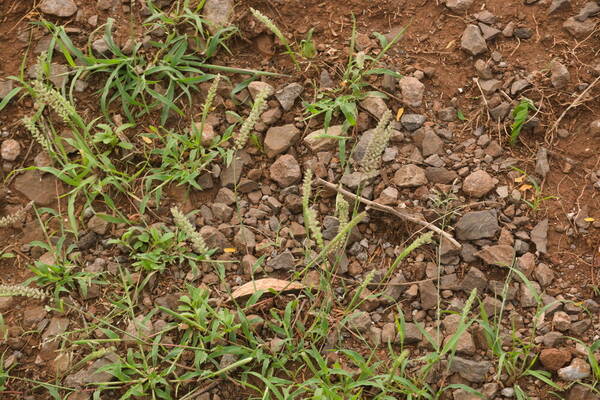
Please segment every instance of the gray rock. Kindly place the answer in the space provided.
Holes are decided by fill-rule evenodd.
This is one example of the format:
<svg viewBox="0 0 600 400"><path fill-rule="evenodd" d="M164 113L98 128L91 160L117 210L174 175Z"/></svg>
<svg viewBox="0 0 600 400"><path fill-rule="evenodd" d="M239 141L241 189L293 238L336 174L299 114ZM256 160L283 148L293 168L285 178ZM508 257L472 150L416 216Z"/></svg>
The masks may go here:
<svg viewBox="0 0 600 400"><path fill-rule="evenodd" d="M489 96L493 95L496 91L502 88L502 81L495 79L490 79L486 80L481 80L479 81L479 85L481 88L485 95Z"/></svg>
<svg viewBox="0 0 600 400"><path fill-rule="evenodd" d="M514 31L514 36L520 39L526 40L532 37L533 35L533 30L527 27L516 27Z"/></svg>
<svg viewBox="0 0 600 400"><path fill-rule="evenodd" d="M0 79L0 99L2 99L8 95L13 89L15 83L11 80L6 80Z"/></svg>
<svg viewBox="0 0 600 400"><path fill-rule="evenodd" d="M571 320L568 314L563 311L556 311L553 316L552 323L553 327L559 331L564 332L569 330L571 326Z"/></svg>
<svg viewBox="0 0 600 400"><path fill-rule="evenodd" d="M291 83L275 93L275 96L279 102L281 106L284 111L289 111L293 106L296 100L303 92L304 88L301 84L297 83Z"/></svg>
<svg viewBox="0 0 600 400"><path fill-rule="evenodd" d="M301 177L301 173L300 166L297 161L292 155L287 154L281 156L273 163L269 169L271 179L277 182L282 187L288 187L298 182Z"/></svg>
<svg viewBox="0 0 600 400"><path fill-rule="evenodd" d="M393 304L399 300L401 295L405 292L408 287L406 284L406 279L401 271L396 276L392 277L387 286L380 299L381 303L386 304Z"/></svg>
<svg viewBox="0 0 600 400"><path fill-rule="evenodd" d="M402 326L403 331L403 335L399 332L396 339L396 343L411 344L416 344L420 343L423 339L423 335L415 323L405 323L403 327Z"/></svg>
<svg viewBox="0 0 600 400"><path fill-rule="evenodd" d="M362 160L371 141L372 141L375 131L375 129L369 129L361 134L355 147L352 155L353 160L358 162Z"/></svg>
<svg viewBox="0 0 600 400"><path fill-rule="evenodd" d="M599 400L600 396L596 392L596 390L587 386L581 384L577 384L572 386L567 395L566 400Z"/></svg>
<svg viewBox="0 0 600 400"><path fill-rule="evenodd" d="M599 120L595 120L591 122L589 126L589 130L592 136L600 136L600 118Z"/></svg>
<svg viewBox="0 0 600 400"><path fill-rule="evenodd" d="M365 185L371 180L372 176L368 174L362 172L356 171L357 172L348 173L344 174L340 180L340 184L341 183L351 189L356 189L360 186Z"/></svg>
<svg viewBox="0 0 600 400"><path fill-rule="evenodd" d="M290 251L286 251L274 257L267 262L267 266L269 266L275 270L283 270L288 271L293 269L295 264L294 257Z"/></svg>
<svg viewBox="0 0 600 400"><path fill-rule="evenodd" d="M301 132L296 126L292 124L281 126L268 128L264 142L265 152L270 159L286 151L299 140Z"/></svg>
<svg viewBox="0 0 600 400"><path fill-rule="evenodd" d="M447 0L445 6L446 4L446 7L455 12L464 12L468 10L471 6L473 4L473 0Z"/></svg>
<svg viewBox="0 0 600 400"><path fill-rule="evenodd" d="M213 203L209 206L215 218L220 222L229 222L233 214L233 208L223 203Z"/></svg>
<svg viewBox="0 0 600 400"><path fill-rule="evenodd" d="M482 33L483 37L486 41L492 40L499 36L501 33L501 31L489 25L480 22L478 25Z"/></svg>
<svg viewBox="0 0 600 400"><path fill-rule="evenodd" d="M225 248L231 247L229 242L223 233L216 228L212 226L208 225L204 225L199 231L202 237L203 237L208 248L221 250Z"/></svg>
<svg viewBox="0 0 600 400"><path fill-rule="evenodd" d="M114 377L110 372L104 371L97 371L106 366L117 362L119 359L117 355L113 353L110 353L105 356L95 361L88 367L66 377L64 381L64 384L71 387L77 387L87 385L96 382L108 382L114 379Z"/></svg>
<svg viewBox="0 0 600 400"><path fill-rule="evenodd" d="M477 289L479 294L483 294L486 289L488 285L488 279L482 271L475 267L471 267L469 271L465 275L461 283L460 288L467 294L471 293L473 289Z"/></svg>
<svg viewBox="0 0 600 400"><path fill-rule="evenodd" d="M493 73L490 66L489 62L487 62L482 59L478 59L475 63L475 68L480 78L485 80L489 80L493 78Z"/></svg>
<svg viewBox="0 0 600 400"><path fill-rule="evenodd" d="M65 64L51 63L49 67L49 79L58 89L62 88L66 83L68 79L69 68ZM34 79L38 76L39 66L37 63L31 66L28 71L28 76L33 79Z"/></svg>
<svg viewBox="0 0 600 400"><path fill-rule="evenodd" d="M103 11L105 11L111 8L113 4L113 0L98 0L96 6L97 9Z"/></svg>
<svg viewBox="0 0 600 400"><path fill-rule="evenodd" d="M364 311L356 310L348 317L347 322L347 327L352 330L358 331L359 333L363 333L367 332L368 328L371 326L372 322L370 315Z"/></svg>
<svg viewBox="0 0 600 400"><path fill-rule="evenodd" d="M255 235L252 230L242 225L234 237L234 243L236 248L243 249L253 249L256 245L256 240Z"/></svg>
<svg viewBox="0 0 600 400"><path fill-rule="evenodd" d="M324 70L321 71L320 76L320 88L323 89L332 89L336 87L335 83L332 79L328 71L324 69Z"/></svg>
<svg viewBox="0 0 600 400"><path fill-rule="evenodd" d="M472 173L466 177L463 183L462 190L468 195L472 197L479 198L484 196L488 193L494 188L497 183L497 180L493 178L487 172L482 170L479 170Z"/></svg>
<svg viewBox="0 0 600 400"><path fill-rule="evenodd" d="M424 160L425 163L430 166L439 168L443 167L446 163L438 154L432 154Z"/></svg>
<svg viewBox="0 0 600 400"><path fill-rule="evenodd" d="M268 83L260 81L252 81L248 86L248 91L253 99L255 99L258 94L263 91L268 91L266 92L273 93L274 91L274 87Z"/></svg>
<svg viewBox="0 0 600 400"><path fill-rule="evenodd" d="M60 17L69 17L75 14L78 9L76 4L71 0L43 0L39 7L42 12L46 14L54 15Z"/></svg>
<svg viewBox="0 0 600 400"><path fill-rule="evenodd" d="M485 263L498 266L505 267L510 267L513 265L515 258L515 251L512 246L504 245L496 245L492 246L488 246L476 253L476 256L482 259Z"/></svg>
<svg viewBox="0 0 600 400"><path fill-rule="evenodd" d="M450 360L449 370L453 373L457 373L464 379L473 383L480 383L485 382L487 374L492 365L490 361L474 361L459 357L455 357Z"/></svg>
<svg viewBox="0 0 600 400"><path fill-rule="evenodd" d="M544 263L540 263L534 271L534 277L542 287L546 287L550 285L554 279L554 273L550 267Z"/></svg>
<svg viewBox="0 0 600 400"><path fill-rule="evenodd" d="M575 322L571 325L570 330L571 334L575 336L576 337L580 337L586 333L587 332L588 332L592 325L592 321L589 319L585 319Z"/></svg>
<svg viewBox="0 0 600 400"><path fill-rule="evenodd" d="M393 179L393 183L399 187L403 188L408 187L416 187L428 184L428 181L425 172L423 169L413 164L407 164L398 169L395 174Z"/></svg>
<svg viewBox="0 0 600 400"><path fill-rule="evenodd" d="M506 102L502 102L497 106L491 109L490 112L490 116L496 121L503 121L507 116L510 111L511 106L510 103Z"/></svg>
<svg viewBox="0 0 600 400"><path fill-rule="evenodd" d="M458 113L456 108L451 106L450 106L440 109L437 113L437 115L440 120L446 122L452 122L457 120L457 117Z"/></svg>
<svg viewBox="0 0 600 400"><path fill-rule="evenodd" d="M421 307L426 310L432 309L436 307L438 302L438 292L435 286L432 281L427 281L419 284L419 293L420 297Z"/></svg>
<svg viewBox="0 0 600 400"><path fill-rule="evenodd" d="M588 363L582 359L578 358L574 358L571 362L569 366L562 368L558 370L558 376L562 379L566 381L575 381L582 380L589 377L591 374L591 369Z"/></svg>
<svg viewBox="0 0 600 400"><path fill-rule="evenodd" d="M325 132L325 129L320 129L312 132L306 136L303 140L307 147L313 152L329 151L335 149L338 143L335 138L327 137L323 137L324 135L337 136L342 136L343 132L343 128L342 125L338 125L334 126L330 126Z"/></svg>
<svg viewBox="0 0 600 400"><path fill-rule="evenodd" d="M532 85L531 84L528 80L524 79L520 79L515 81L514 81L512 85L511 86L511 95L515 95L528 88Z"/></svg>
<svg viewBox="0 0 600 400"><path fill-rule="evenodd" d="M472 15L479 21L489 25L494 24L497 20L496 16L488 10L483 10Z"/></svg>
<svg viewBox="0 0 600 400"><path fill-rule="evenodd" d="M8 139L3 141L0 147L0 155L3 160L10 161L15 161L19 156L21 152L21 146L19 142L13 139Z"/></svg>
<svg viewBox="0 0 600 400"><path fill-rule="evenodd" d="M479 27L473 24L469 24L466 28L462 35L461 40L461 48L469 53L474 56L476 56L485 52L488 51L487 45Z"/></svg>
<svg viewBox="0 0 600 400"><path fill-rule="evenodd" d="M418 140L422 151L422 155L425 157L435 154L443 154L443 146L444 144L441 138L434 133L432 129L426 129L423 133L422 139Z"/></svg>
<svg viewBox="0 0 600 400"><path fill-rule="evenodd" d="M360 102L360 106L366 110L371 114L377 118L380 119L384 113L388 110L388 108L385 102L381 97L373 96L369 96Z"/></svg>
<svg viewBox="0 0 600 400"><path fill-rule="evenodd" d="M467 213L462 217L459 220L455 227L457 238L460 240L476 240L484 238L493 238L499 230L496 211L494 210L486 210L484 211L475 211Z"/></svg>
<svg viewBox="0 0 600 400"><path fill-rule="evenodd" d="M558 12L571 10L571 4L570 0L552 0L552 1L547 11L548 16Z"/></svg>
<svg viewBox="0 0 600 400"><path fill-rule="evenodd" d="M590 2L585 3L583 7L581 8L579 12L575 17L576 21L582 22L593 16L594 16L600 13L600 3L594 1L590 1Z"/></svg>
<svg viewBox="0 0 600 400"><path fill-rule="evenodd" d="M563 28L567 30L571 35L577 39L583 39L589 35L593 32L596 26L596 22L591 19L588 19L584 21L577 21L574 17L570 17L563 24Z"/></svg>
<svg viewBox="0 0 600 400"><path fill-rule="evenodd" d="M110 223L96 215L95 215L91 217L87 223L87 228L91 231L101 236L106 234L110 225Z"/></svg>
<svg viewBox="0 0 600 400"><path fill-rule="evenodd" d="M370 326L367 332L367 339L371 345L371 346L375 347L379 347L381 345L382 339L382 329L376 326Z"/></svg>
<svg viewBox="0 0 600 400"><path fill-rule="evenodd" d="M396 341L396 331L395 324L393 323L387 323L383 325L381 333L381 340L384 344L393 343Z"/></svg>
<svg viewBox="0 0 600 400"><path fill-rule="evenodd" d="M547 243L548 239L547 238L549 222L548 219L544 219L535 226L531 232L531 239L534 243L538 252L541 253L547 253Z"/></svg>
<svg viewBox="0 0 600 400"><path fill-rule="evenodd" d="M107 42L106 42L103 37L93 41L92 44L92 48L96 53L100 54L104 54L108 52L109 51L109 47Z"/></svg>
<svg viewBox="0 0 600 400"><path fill-rule="evenodd" d="M417 107L421 106L425 88L424 84L417 79L409 76L404 76L399 82L400 87L404 104L411 107Z"/></svg>
<svg viewBox="0 0 600 400"><path fill-rule="evenodd" d="M232 187L238 184L244 167L250 159L246 153L242 152L238 152L236 157L233 160L230 165L222 169L220 174L220 178L222 186L227 187Z"/></svg>
<svg viewBox="0 0 600 400"><path fill-rule="evenodd" d="M536 165L535 172L543 178L545 178L547 173L550 171L550 166L549 166L547 150L543 147L540 147L536 155Z"/></svg>
<svg viewBox="0 0 600 400"><path fill-rule="evenodd" d="M229 25L233 16L234 0L207 0L202 10L210 32L214 34L220 29Z"/></svg>
<svg viewBox="0 0 600 400"><path fill-rule="evenodd" d="M502 308L502 303L499 299L489 296L485 296L485 297L482 303L483 308L488 315L489 316L493 316L499 313Z"/></svg>
<svg viewBox="0 0 600 400"><path fill-rule="evenodd" d="M529 282L529 284L522 283L520 286L520 290L519 293L521 306L525 308L530 307L534 307L538 305L538 301L536 297L541 295L541 289L540 285L536 282Z"/></svg>
<svg viewBox="0 0 600 400"><path fill-rule="evenodd" d="M550 64L551 80L552 85L556 88L559 89L565 88L570 82L570 74L568 68L557 60L553 60Z"/></svg>
<svg viewBox="0 0 600 400"><path fill-rule="evenodd" d="M35 170L29 170L16 177L14 183L14 188L19 192L38 205L48 205L55 201L62 190L60 182L51 174L43 174L39 171Z"/></svg>
<svg viewBox="0 0 600 400"><path fill-rule="evenodd" d="M425 115L417 114L403 114L401 118L401 122L404 128L410 131L414 131L418 129L425 123L426 119Z"/></svg>

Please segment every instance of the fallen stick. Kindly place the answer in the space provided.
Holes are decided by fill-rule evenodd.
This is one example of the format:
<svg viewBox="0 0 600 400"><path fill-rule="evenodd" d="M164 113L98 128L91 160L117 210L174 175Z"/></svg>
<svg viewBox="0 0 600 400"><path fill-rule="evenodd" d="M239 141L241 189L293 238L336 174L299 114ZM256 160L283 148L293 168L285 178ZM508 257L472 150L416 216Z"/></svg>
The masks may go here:
<svg viewBox="0 0 600 400"><path fill-rule="evenodd" d="M358 201L374 209L397 216L399 218L422 226L444 237L457 248L459 249L463 246L448 233L439 228L433 224L388 206L380 204L357 195L346 190L334 184L317 177L317 181L322 185L335 191L345 196Z"/></svg>

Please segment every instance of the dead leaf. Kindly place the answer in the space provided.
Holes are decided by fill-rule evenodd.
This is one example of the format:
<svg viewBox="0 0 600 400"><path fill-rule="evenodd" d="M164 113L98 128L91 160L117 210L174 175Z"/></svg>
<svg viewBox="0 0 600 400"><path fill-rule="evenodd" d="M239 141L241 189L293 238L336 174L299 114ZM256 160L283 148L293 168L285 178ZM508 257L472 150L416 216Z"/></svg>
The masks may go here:
<svg viewBox="0 0 600 400"><path fill-rule="evenodd" d="M402 107L398 109L396 117L396 121L400 121L401 118L404 112L404 107L403 109Z"/></svg>
<svg viewBox="0 0 600 400"><path fill-rule="evenodd" d="M145 136L141 135L142 140L146 143L149 144L153 144L152 139L149 138Z"/></svg>
<svg viewBox="0 0 600 400"><path fill-rule="evenodd" d="M456 40L453 40L449 42L445 48L445 49L449 49L450 48L455 44Z"/></svg>
<svg viewBox="0 0 600 400"><path fill-rule="evenodd" d="M241 286L232 293L232 298L235 299L253 294L259 291L267 291L272 290L283 293L296 290L300 290L306 287L302 283L294 282L272 278L265 278L254 281L251 281Z"/></svg>
<svg viewBox="0 0 600 400"><path fill-rule="evenodd" d="M588 218L584 218L584 221L589 222L594 222L595 220L595 219L591 217L586 217Z"/></svg>
<svg viewBox="0 0 600 400"><path fill-rule="evenodd" d="M528 184L526 184L522 185L519 189L519 191L523 191L522 192L529 190L533 188L533 186Z"/></svg>
<svg viewBox="0 0 600 400"><path fill-rule="evenodd" d="M524 180L526 176L524 175L521 176L516 178L513 180L517 183L522 183Z"/></svg>
<svg viewBox="0 0 600 400"><path fill-rule="evenodd" d="M236 248L225 248L222 250L226 253L235 253L237 251Z"/></svg>

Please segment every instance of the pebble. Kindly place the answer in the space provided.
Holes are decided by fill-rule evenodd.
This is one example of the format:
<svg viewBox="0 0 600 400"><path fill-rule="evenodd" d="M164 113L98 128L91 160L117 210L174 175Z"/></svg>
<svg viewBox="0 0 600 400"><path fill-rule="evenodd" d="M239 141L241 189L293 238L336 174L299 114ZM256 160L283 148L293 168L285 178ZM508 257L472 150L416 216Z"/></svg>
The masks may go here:
<svg viewBox="0 0 600 400"><path fill-rule="evenodd" d="M277 127L272 127L267 130L266 136L264 142L264 146L265 152L270 159L286 151L299 140L301 132L294 124L290 124Z"/></svg>
<svg viewBox="0 0 600 400"><path fill-rule="evenodd" d="M296 159L291 155L282 155L272 164L269 170L271 178L275 181L282 187L288 187L298 182L301 177L301 173L300 166Z"/></svg>
<svg viewBox="0 0 600 400"><path fill-rule="evenodd" d="M222 28L227 26L230 24L233 17L234 0L207 0L204 4L202 11L203 17L206 21L210 32L214 35Z"/></svg>
<svg viewBox="0 0 600 400"><path fill-rule="evenodd" d="M21 152L21 146L19 142L13 139L7 139L2 142L0 149L0 155L3 160L10 161L15 161L19 156Z"/></svg>
<svg viewBox="0 0 600 400"><path fill-rule="evenodd" d="M424 84L417 79L409 76L406 76L399 80L399 83L402 95L402 99L404 104L411 107L417 107L421 106L425 88Z"/></svg>
<svg viewBox="0 0 600 400"><path fill-rule="evenodd" d="M593 32L596 26L596 22L591 19L588 19L584 21L578 21L573 17L569 17L563 24L563 28L567 30L571 35L577 39L583 39Z"/></svg>
<svg viewBox="0 0 600 400"><path fill-rule="evenodd" d="M568 68L557 60L553 60L550 64L551 80L552 84L556 89L560 89L565 88L569 84L570 80L570 74Z"/></svg>
<svg viewBox="0 0 600 400"><path fill-rule="evenodd" d="M471 55L476 56L485 52L488 51L487 45L479 27L477 25L469 24L464 31L461 38L461 48L471 54Z"/></svg>
<svg viewBox="0 0 600 400"><path fill-rule="evenodd" d="M455 227L457 238L461 240L475 240L494 237L499 230L496 211L494 210L487 210L483 211L475 211L469 212L460 218Z"/></svg>
<svg viewBox="0 0 600 400"><path fill-rule="evenodd" d="M566 11L571 9L571 0L552 0L552 1L547 11L547 14L550 15L563 11Z"/></svg>
<svg viewBox="0 0 600 400"><path fill-rule="evenodd" d="M472 5L474 0L447 0L445 6L446 4L446 7L455 12L464 12L468 10L471 6Z"/></svg>
<svg viewBox="0 0 600 400"><path fill-rule="evenodd" d="M497 183L497 180L495 179L484 170L479 170L472 173L466 177L463 183L462 188L463 192L472 197L479 198L483 197L493 189Z"/></svg>
<svg viewBox="0 0 600 400"><path fill-rule="evenodd" d="M296 100L303 92L304 88L301 84L297 83L291 83L275 93L275 96L279 102L281 106L284 111L289 111L293 106Z"/></svg>
<svg viewBox="0 0 600 400"><path fill-rule="evenodd" d="M591 375L591 369L588 363L582 359L578 358L574 358L569 366L562 368L558 370L558 376L562 379L566 381L574 381L581 380L587 378Z"/></svg>
<svg viewBox="0 0 600 400"><path fill-rule="evenodd" d="M76 4L71 0L44 0L39 4L39 8L43 13L53 15L60 17L69 17L75 14L78 9Z"/></svg>
<svg viewBox="0 0 600 400"><path fill-rule="evenodd" d="M402 188L411 187L416 187L428 184L428 181L425 172L423 169L413 164L408 164L399 168L396 172L393 178L393 183L397 186Z"/></svg>
<svg viewBox="0 0 600 400"><path fill-rule="evenodd" d="M542 364L545 368L551 371L557 371L569 362L571 361L571 352L567 350L563 349L553 348L548 349L543 349L541 352L539 357Z"/></svg>

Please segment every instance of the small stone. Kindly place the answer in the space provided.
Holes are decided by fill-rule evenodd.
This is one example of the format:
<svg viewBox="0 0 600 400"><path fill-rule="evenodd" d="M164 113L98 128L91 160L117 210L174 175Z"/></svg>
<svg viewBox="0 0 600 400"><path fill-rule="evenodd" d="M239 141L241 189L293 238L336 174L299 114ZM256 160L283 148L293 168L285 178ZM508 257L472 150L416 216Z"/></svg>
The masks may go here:
<svg viewBox="0 0 600 400"><path fill-rule="evenodd" d="M572 386L565 400L599 400L600 398L596 392L596 390L587 386L580 384L576 384Z"/></svg>
<svg viewBox="0 0 600 400"><path fill-rule="evenodd" d="M417 79L409 76L404 76L399 82L400 87L404 104L411 107L417 107L421 106L425 88L424 84Z"/></svg>
<svg viewBox="0 0 600 400"><path fill-rule="evenodd" d="M307 135L303 140L307 147L313 152L330 151L335 149L338 143L336 139L331 137L323 137L324 135L333 136L343 136L343 125L337 125L335 126L331 126L325 132L325 129L314 131Z"/></svg>
<svg viewBox="0 0 600 400"><path fill-rule="evenodd" d="M278 127L272 127L268 129L264 142L265 151L268 157L272 158L284 152L297 142L300 137L300 131L293 124L290 124Z"/></svg>
<svg viewBox="0 0 600 400"><path fill-rule="evenodd" d="M447 0L445 6L446 4L446 7L455 12L464 12L468 10L471 6L473 4L473 0Z"/></svg>
<svg viewBox="0 0 600 400"><path fill-rule="evenodd" d="M267 262L267 265L275 270L282 270L287 271L292 270L295 264L294 257L290 251L286 251L281 254L277 255Z"/></svg>
<svg viewBox="0 0 600 400"><path fill-rule="evenodd" d="M487 210L483 211L475 211L466 213L463 217L461 217L455 227L457 238L460 240L476 240L484 238L492 238L499 230L496 211L494 210Z"/></svg>
<svg viewBox="0 0 600 400"><path fill-rule="evenodd" d="M512 267L515 257L515 251L512 246L504 245L495 245L493 246L489 246L476 253L475 255L480 258L486 263L492 265L504 267Z"/></svg>
<svg viewBox="0 0 600 400"><path fill-rule="evenodd" d="M539 357L542 364L545 368L551 371L556 371L561 368L571 360L571 354L568 350L553 348L542 350Z"/></svg>
<svg viewBox="0 0 600 400"><path fill-rule="evenodd" d="M323 69L320 74L320 81L319 79L321 89L332 89L336 87L335 83L332 79L328 71L324 69Z"/></svg>
<svg viewBox="0 0 600 400"><path fill-rule="evenodd" d="M531 84L528 80L524 79L519 79L515 81L514 81L512 85L511 86L511 95L515 95L528 88L532 85Z"/></svg>
<svg viewBox="0 0 600 400"><path fill-rule="evenodd" d="M582 359L578 358L574 358L569 366L562 368L558 370L558 376L562 379L566 381L575 381L582 380L589 377L591 374L591 369L588 363Z"/></svg>
<svg viewBox="0 0 600 400"><path fill-rule="evenodd" d="M55 201L62 190L60 184L52 174L42 174L40 171L30 170L16 177L14 185L15 189L34 202L38 205L48 205ZM57 188L59 192L57 194Z"/></svg>
<svg viewBox="0 0 600 400"><path fill-rule="evenodd" d="M455 171L444 168L436 167L427 167L425 171L428 181L432 183L451 184L454 180L458 178L458 174Z"/></svg>
<svg viewBox="0 0 600 400"><path fill-rule="evenodd" d="M388 112L388 108L385 102L381 97L373 96L369 96L360 102L360 106L366 110L371 114L379 120L387 110Z"/></svg>
<svg viewBox="0 0 600 400"><path fill-rule="evenodd" d="M552 0L552 1L547 11L548 16L558 12L571 10L571 4L570 0Z"/></svg>
<svg viewBox="0 0 600 400"><path fill-rule="evenodd" d="M209 31L213 34L215 34L221 29L229 25L233 16L234 0L207 0L202 10L203 16L207 23Z"/></svg>
<svg viewBox="0 0 600 400"><path fill-rule="evenodd" d="M502 35L507 38L511 37L514 35L515 23L512 21L510 21L505 27L502 32Z"/></svg>
<svg viewBox="0 0 600 400"><path fill-rule="evenodd" d="M485 80L489 80L493 78L493 74L491 69L490 64L482 59L478 59L475 63L475 68L480 78Z"/></svg>
<svg viewBox="0 0 600 400"><path fill-rule="evenodd" d="M568 314L562 311L556 311L553 316L552 323L555 329L562 332L568 331L571 325L571 320Z"/></svg>
<svg viewBox="0 0 600 400"><path fill-rule="evenodd" d="M265 90L269 92L273 94L274 90L273 86L268 83L260 81L252 81L248 86L248 90L253 100L254 99L255 99L258 94L264 90Z"/></svg>
<svg viewBox="0 0 600 400"><path fill-rule="evenodd" d="M111 8L112 6L113 0L98 0L96 6L98 10L105 11Z"/></svg>
<svg viewBox="0 0 600 400"><path fill-rule="evenodd" d="M486 296L483 301L482 305L484 309L489 316L493 316L500 312L502 308L502 302L498 299L490 296Z"/></svg>
<svg viewBox="0 0 600 400"><path fill-rule="evenodd" d="M588 332L592 325L592 323L590 319L584 319L573 323L570 328L570 331L573 336L579 337L583 335L587 332Z"/></svg>
<svg viewBox="0 0 600 400"><path fill-rule="evenodd" d="M488 10L483 10L474 14L473 15L477 20L486 24L490 25L495 23L497 19L495 15Z"/></svg>
<svg viewBox="0 0 600 400"><path fill-rule="evenodd" d="M584 21L578 21L573 17L569 17L563 25L563 28L567 30L571 35L577 39L583 39L589 35L595 30L596 22L591 19L588 19Z"/></svg>
<svg viewBox="0 0 600 400"><path fill-rule="evenodd" d="M403 344L415 344L420 343L423 339L422 333L419 329L416 324L412 323L406 323L402 326L404 338ZM399 331L396 338L396 342L400 343L400 333Z"/></svg>
<svg viewBox="0 0 600 400"><path fill-rule="evenodd" d="M92 48L96 53L100 54L104 54L108 52L109 51L109 47L107 42L102 38L100 38L92 42Z"/></svg>
<svg viewBox="0 0 600 400"><path fill-rule="evenodd" d="M547 151L544 147L540 147L536 155L536 165L535 172L543 178L547 177L545 176L550 170Z"/></svg>
<svg viewBox="0 0 600 400"><path fill-rule="evenodd" d="M21 146L18 141L12 139L8 139L3 141L0 147L0 155L3 160L10 161L15 161L19 156L21 152Z"/></svg>
<svg viewBox="0 0 600 400"><path fill-rule="evenodd" d="M474 56L476 56L485 52L488 50L486 42L482 34L480 29L477 25L469 24L466 28L462 35L461 40L461 48L469 53Z"/></svg>
<svg viewBox="0 0 600 400"><path fill-rule="evenodd" d="M533 36L533 32L530 28L526 27L517 27L514 31L514 36L520 39L526 40L532 37Z"/></svg>
<svg viewBox="0 0 600 400"><path fill-rule="evenodd" d="M396 328L394 323L387 323L383 325L381 333L381 339L384 344L393 343L395 342L396 336Z"/></svg>
<svg viewBox="0 0 600 400"><path fill-rule="evenodd" d="M593 136L600 136L600 119L591 122L589 127L590 133Z"/></svg>
<svg viewBox="0 0 600 400"><path fill-rule="evenodd" d="M549 223L548 219L544 219L535 226L531 232L531 239L534 243L538 252L541 253L547 253L547 244L548 238L547 238Z"/></svg>
<svg viewBox="0 0 600 400"><path fill-rule="evenodd" d="M281 106L284 111L289 111L293 106L297 98L301 95L304 90L304 88L301 84L297 83L291 83L275 93L275 96L279 102Z"/></svg>
<svg viewBox="0 0 600 400"><path fill-rule="evenodd" d="M54 15L60 17L69 17L75 14L78 9L76 4L71 0L43 0L39 7L42 12L46 14Z"/></svg>
<svg viewBox="0 0 600 400"><path fill-rule="evenodd" d="M354 330L360 333L365 333L371 325L372 321L370 316L366 311L355 310L348 318L347 323L349 329Z"/></svg>
<svg viewBox="0 0 600 400"><path fill-rule="evenodd" d="M553 60L550 64L551 80L553 86L557 89L561 89L565 87L569 84L570 80L570 75L569 71L566 66L561 63L557 60Z"/></svg>
<svg viewBox="0 0 600 400"><path fill-rule="evenodd" d="M534 276L538 282L542 287L546 287L550 285L554 279L554 273L550 267L544 263L540 263L536 268L534 272Z"/></svg>
<svg viewBox="0 0 600 400"><path fill-rule="evenodd" d="M472 267L465 275L461 283L460 287L465 293L470 294L473 289L477 289L478 293L484 293L488 285L488 279L484 273L480 270L478 268Z"/></svg>
<svg viewBox="0 0 600 400"><path fill-rule="evenodd" d="M540 285L536 282L529 282L529 284L522 283L520 286L519 299L522 307L526 308L529 307L534 307L538 305L538 301L537 299L541 293L541 289Z"/></svg>
<svg viewBox="0 0 600 400"><path fill-rule="evenodd" d="M579 12L575 17L576 20L582 22L593 16L594 16L600 13L600 3L594 1L590 1L590 2L585 3L583 7L581 8Z"/></svg>
<svg viewBox="0 0 600 400"><path fill-rule="evenodd" d="M398 169L395 174L393 179L393 183L399 187L403 188L410 187L416 187L428 184L428 181L425 172L423 169L413 164L407 164Z"/></svg>
<svg viewBox="0 0 600 400"><path fill-rule="evenodd" d="M90 218L90 219L87 224L88 229L93 232L101 236L106 234L110 225L111 224L107 221L96 215L95 215Z"/></svg>
<svg viewBox="0 0 600 400"><path fill-rule="evenodd" d="M300 180L301 174L300 166L295 158L291 155L282 155L272 164L269 170L271 178L275 181L282 187L288 187Z"/></svg>
<svg viewBox="0 0 600 400"><path fill-rule="evenodd" d="M420 128L424 124L426 120L426 116L419 114L403 114L401 118L401 122L404 128L411 132L416 130Z"/></svg>
<svg viewBox="0 0 600 400"><path fill-rule="evenodd" d="M235 235L234 239L234 243L237 249L253 249L256 245L256 241L255 234L248 227L242 226Z"/></svg>
<svg viewBox="0 0 600 400"><path fill-rule="evenodd" d="M426 281L419 285L419 291L421 303L421 307L425 310L433 309L437 306L438 298L438 293L437 289L434 284L430 281Z"/></svg>
<svg viewBox="0 0 600 400"><path fill-rule="evenodd" d="M487 172L482 170L477 171L472 173L465 179L463 183L462 190L468 195L472 197L479 198L484 196L488 193L496 186L497 180L491 177Z"/></svg>
<svg viewBox="0 0 600 400"><path fill-rule="evenodd" d="M486 41L492 40L499 36L501 33L501 31L493 27L486 24L480 22L478 25L482 33L483 37Z"/></svg>
<svg viewBox="0 0 600 400"><path fill-rule="evenodd" d="M462 378L470 382L477 383L481 383L486 381L486 377L489 370L492 365L490 361L474 361L459 357L455 357L450 360L449 370L454 373L458 373Z"/></svg>
<svg viewBox="0 0 600 400"><path fill-rule="evenodd" d="M439 110L437 113L438 118L442 121L447 122L452 122L457 120L458 116L458 112L456 108L451 106L447 107L445 107Z"/></svg>

